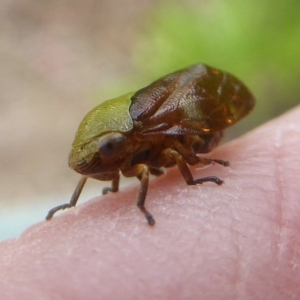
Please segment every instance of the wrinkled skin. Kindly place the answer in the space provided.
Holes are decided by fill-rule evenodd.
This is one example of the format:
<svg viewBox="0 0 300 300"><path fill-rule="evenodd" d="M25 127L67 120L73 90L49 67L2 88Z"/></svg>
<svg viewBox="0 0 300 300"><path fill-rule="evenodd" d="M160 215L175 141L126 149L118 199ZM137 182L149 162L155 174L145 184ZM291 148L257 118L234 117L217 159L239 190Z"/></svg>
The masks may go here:
<svg viewBox="0 0 300 300"><path fill-rule="evenodd" d="M137 183L116 193L96 198L55 218L50 222L42 222L28 229L19 239L6 241L0 244L0 299L127 299L166 299L300 299L300 162L299 158L300 132L300 106L284 116L266 124L242 137L216 149L212 157L229 160L232 165L228 168L216 165L202 170L192 167L195 178L214 174L225 181L223 187L208 183L198 186L187 186L177 168L169 169L167 174L151 180L147 204L156 217L156 227L149 227L135 205Z"/></svg>

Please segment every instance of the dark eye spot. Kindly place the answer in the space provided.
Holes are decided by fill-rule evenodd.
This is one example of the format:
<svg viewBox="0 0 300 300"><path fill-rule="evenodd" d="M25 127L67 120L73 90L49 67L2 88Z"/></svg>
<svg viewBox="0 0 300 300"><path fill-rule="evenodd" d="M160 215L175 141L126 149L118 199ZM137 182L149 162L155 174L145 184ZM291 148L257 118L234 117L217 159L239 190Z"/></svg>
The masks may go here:
<svg viewBox="0 0 300 300"><path fill-rule="evenodd" d="M123 151L124 151L124 147L126 142L126 138L123 134L119 133L110 133L101 137L98 142L98 148L99 152L103 157L107 157L107 158L115 156L119 154Z"/></svg>

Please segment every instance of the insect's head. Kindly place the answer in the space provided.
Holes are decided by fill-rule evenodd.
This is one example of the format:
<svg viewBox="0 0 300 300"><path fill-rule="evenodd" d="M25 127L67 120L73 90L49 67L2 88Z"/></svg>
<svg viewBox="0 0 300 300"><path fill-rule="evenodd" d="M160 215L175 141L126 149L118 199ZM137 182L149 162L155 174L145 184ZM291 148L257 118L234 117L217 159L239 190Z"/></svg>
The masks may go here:
<svg viewBox="0 0 300 300"><path fill-rule="evenodd" d="M133 126L133 122L129 113L129 109L131 102L132 93L105 102L96 107L85 116L78 128L69 157L69 166L76 171L82 174L88 175L111 172L118 170L127 154L127 139L126 134L132 130Z"/></svg>
<svg viewBox="0 0 300 300"><path fill-rule="evenodd" d="M117 132L109 132L111 133L106 133L97 138L94 139L85 144L84 144L79 147L73 147L70 153L69 158L69 166L76 171L82 174L89 175L103 173L108 173L117 171L120 167L127 155L127 146L128 142L127 138L123 133Z"/></svg>

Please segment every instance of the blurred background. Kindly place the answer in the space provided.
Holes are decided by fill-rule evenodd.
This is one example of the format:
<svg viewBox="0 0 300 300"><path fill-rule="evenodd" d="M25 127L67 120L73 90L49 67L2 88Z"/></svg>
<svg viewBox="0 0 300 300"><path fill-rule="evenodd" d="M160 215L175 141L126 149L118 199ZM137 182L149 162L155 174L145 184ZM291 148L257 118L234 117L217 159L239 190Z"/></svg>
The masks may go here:
<svg viewBox="0 0 300 300"><path fill-rule="evenodd" d="M100 102L140 88L160 77L177 69L200 62L231 72L246 83L257 97L257 106L252 114L227 133L231 139L299 104L300 84L300 2L296 0L254 0L250 1L228 0L179 0L175 1L151 0L75 0L0 0L0 130L1 134L0 145L0 190L0 240L19 235L28 226L43 219L51 207L68 202L80 176L68 168L67 159L76 129L85 114ZM99 194L105 183L89 180L80 198L80 203Z"/></svg>

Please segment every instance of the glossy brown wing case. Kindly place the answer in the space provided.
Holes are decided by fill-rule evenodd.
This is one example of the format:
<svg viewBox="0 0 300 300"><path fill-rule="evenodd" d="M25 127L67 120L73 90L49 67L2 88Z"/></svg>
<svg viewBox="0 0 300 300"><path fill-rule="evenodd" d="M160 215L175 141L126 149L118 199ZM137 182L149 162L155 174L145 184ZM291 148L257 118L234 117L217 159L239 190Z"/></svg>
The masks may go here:
<svg viewBox="0 0 300 300"><path fill-rule="evenodd" d="M175 72L159 79L134 94L132 98L132 103L130 107L130 114L134 122L134 126L137 134L165 134L170 135L193 134L202 134L220 131L235 123L249 113L254 106L255 102L253 95L243 83L231 74L218 70L202 64L197 64L185 69Z"/></svg>

